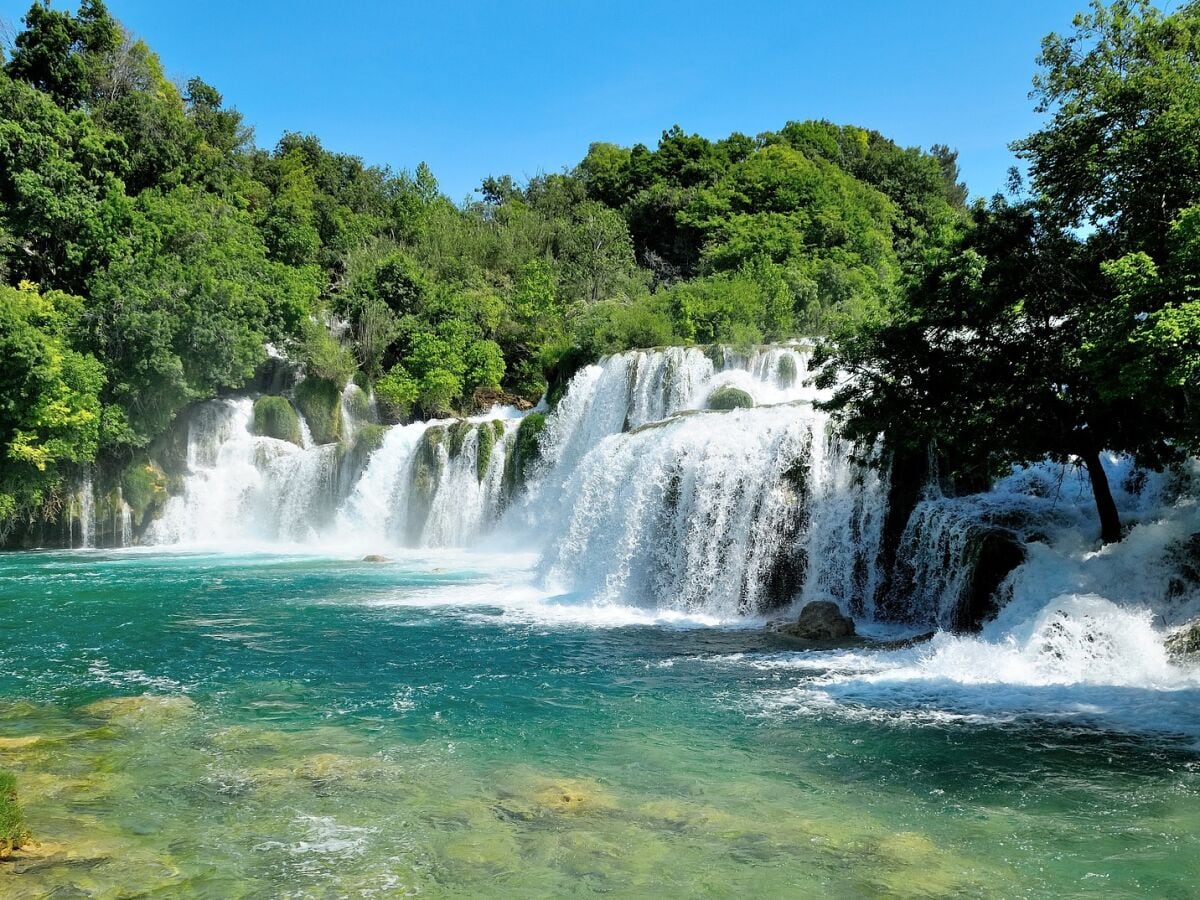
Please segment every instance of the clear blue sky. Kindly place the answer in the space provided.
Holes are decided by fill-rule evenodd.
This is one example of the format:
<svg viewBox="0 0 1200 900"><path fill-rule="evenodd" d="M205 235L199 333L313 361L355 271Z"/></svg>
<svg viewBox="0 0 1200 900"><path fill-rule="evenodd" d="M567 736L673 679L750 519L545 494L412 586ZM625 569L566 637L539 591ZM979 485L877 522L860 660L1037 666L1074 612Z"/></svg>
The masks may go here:
<svg viewBox="0 0 1200 900"><path fill-rule="evenodd" d="M709 2L705 0L424 0L340 0L211 0L181 4L172 0L108 0L111 12L159 53L169 75L180 81L197 74L216 86L255 128L259 145L272 146L285 129L316 133L328 147L400 169L428 161L445 192L460 200L488 174L511 174L518 179L575 164L594 140L651 144L673 123L715 139L735 130L752 135L794 119L823 118L875 128L905 145L948 144L959 149L962 169L973 194L989 195L1002 188L1012 159L1005 146L1038 124L1028 93L1040 39L1048 31L1065 29L1086 0L929 0L922 2L871 0ZM16 25L28 1L0 0L0 17ZM75 0L57 0L55 6L75 8Z"/></svg>

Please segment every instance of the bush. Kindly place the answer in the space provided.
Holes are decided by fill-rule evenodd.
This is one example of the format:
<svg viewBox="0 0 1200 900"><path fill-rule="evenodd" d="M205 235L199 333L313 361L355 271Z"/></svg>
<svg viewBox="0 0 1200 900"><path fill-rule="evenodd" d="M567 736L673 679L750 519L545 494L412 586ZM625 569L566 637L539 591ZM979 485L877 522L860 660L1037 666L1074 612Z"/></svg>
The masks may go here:
<svg viewBox="0 0 1200 900"><path fill-rule="evenodd" d="M129 465L122 474L121 482L122 496L139 522L144 522L148 515L153 516L166 502L168 496L166 475L155 463L147 461Z"/></svg>
<svg viewBox="0 0 1200 900"><path fill-rule="evenodd" d="M404 422L409 421L420 394L420 387L403 366L397 365L375 383L375 396L382 415L388 422Z"/></svg>

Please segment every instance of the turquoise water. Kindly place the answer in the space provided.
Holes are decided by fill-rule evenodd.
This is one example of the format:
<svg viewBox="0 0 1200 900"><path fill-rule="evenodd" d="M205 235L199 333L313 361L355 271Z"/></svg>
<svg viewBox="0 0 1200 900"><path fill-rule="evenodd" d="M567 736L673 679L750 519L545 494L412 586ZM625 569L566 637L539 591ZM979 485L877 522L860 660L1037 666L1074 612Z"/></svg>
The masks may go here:
<svg viewBox="0 0 1200 900"><path fill-rule="evenodd" d="M1026 716L973 715L959 696L951 716L937 702L937 685L872 706L804 692L835 669L869 660L871 653L803 653L758 630L697 627L544 600L527 587L526 561L457 554L407 556L386 565L306 556L125 553L0 555L0 765L15 771L25 811L39 846L0 867L0 895L7 897L140 895L209 897L512 896L1193 897L1200 874L1200 756L1191 739Z"/></svg>

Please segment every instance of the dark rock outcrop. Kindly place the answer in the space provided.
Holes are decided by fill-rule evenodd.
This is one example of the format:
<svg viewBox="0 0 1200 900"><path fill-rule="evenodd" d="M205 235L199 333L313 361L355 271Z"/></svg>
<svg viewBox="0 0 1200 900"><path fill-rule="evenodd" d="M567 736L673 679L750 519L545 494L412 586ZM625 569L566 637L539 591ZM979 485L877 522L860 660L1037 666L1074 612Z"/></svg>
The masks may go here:
<svg viewBox="0 0 1200 900"><path fill-rule="evenodd" d="M778 633L797 638L815 641L831 641L855 636L855 627L852 619L842 613L839 607L831 601L812 601L804 606L796 620L777 625L775 629Z"/></svg>
<svg viewBox="0 0 1200 900"><path fill-rule="evenodd" d="M1200 660L1200 619L1196 619L1168 635L1164 641L1164 646L1169 656L1178 661L1195 661Z"/></svg>
<svg viewBox="0 0 1200 900"><path fill-rule="evenodd" d="M999 610L997 591L1010 572L1026 560L1026 552L1023 544L1013 532L1002 528L986 528L973 538L970 556L974 561L973 570L957 600L951 615L950 627L955 631L978 631L984 622L994 617Z"/></svg>

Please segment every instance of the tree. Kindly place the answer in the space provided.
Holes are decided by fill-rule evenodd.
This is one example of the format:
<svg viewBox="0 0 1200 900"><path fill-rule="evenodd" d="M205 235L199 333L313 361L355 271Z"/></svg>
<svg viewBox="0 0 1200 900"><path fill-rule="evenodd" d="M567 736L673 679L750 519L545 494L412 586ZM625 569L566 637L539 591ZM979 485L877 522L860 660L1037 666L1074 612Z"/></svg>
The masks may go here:
<svg viewBox="0 0 1200 900"><path fill-rule="evenodd" d="M91 355L79 353L69 347L68 332L82 305L80 299L56 292L40 293L37 286L25 281L18 289L0 285L0 495L0 535L13 517L23 511L32 512L46 502L75 465L90 463L99 447L102 409L100 395L105 379L103 365Z"/></svg>
<svg viewBox="0 0 1200 900"><path fill-rule="evenodd" d="M24 18L25 28L15 39L15 48L5 68L10 77L22 80L47 93L62 107L73 108L93 100L108 61L106 57L120 47L122 34L118 24L109 14L103 0L82 0L76 15L51 9L48 0L33 3Z"/></svg>
<svg viewBox="0 0 1200 900"><path fill-rule="evenodd" d="M1181 212L1200 198L1200 2L1188 2L1169 15L1156 10L1148 0L1119 0L1108 5L1093 0L1090 12L1076 16L1072 34L1046 36L1039 61L1044 69L1033 81L1038 111L1051 114L1047 125L1012 146L1028 163L1035 193L1044 199L1044 212L1062 227L1090 226L1128 251L1143 250L1159 261L1166 251L1166 236Z"/></svg>

